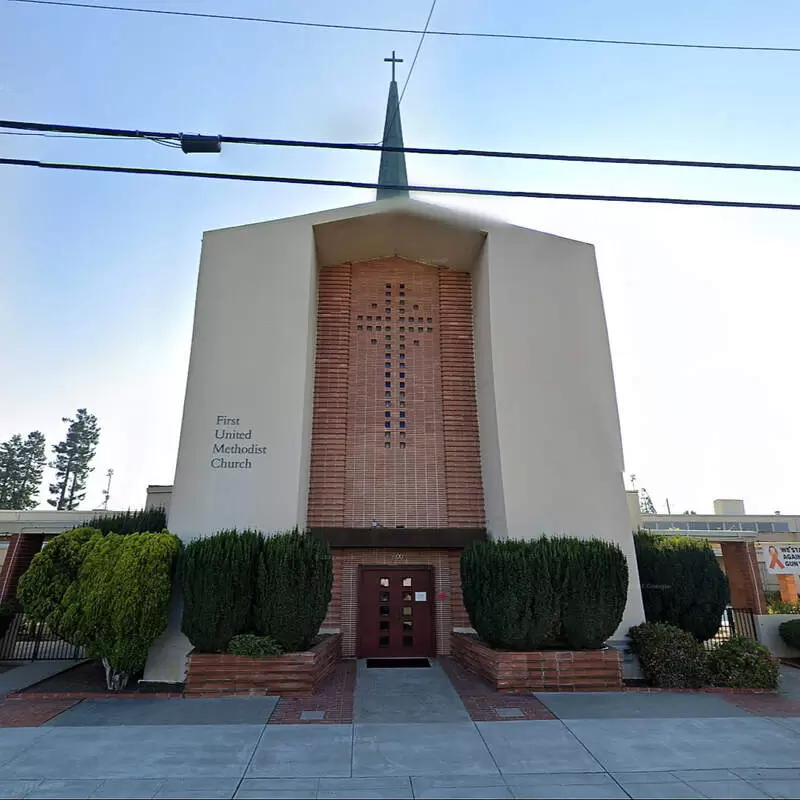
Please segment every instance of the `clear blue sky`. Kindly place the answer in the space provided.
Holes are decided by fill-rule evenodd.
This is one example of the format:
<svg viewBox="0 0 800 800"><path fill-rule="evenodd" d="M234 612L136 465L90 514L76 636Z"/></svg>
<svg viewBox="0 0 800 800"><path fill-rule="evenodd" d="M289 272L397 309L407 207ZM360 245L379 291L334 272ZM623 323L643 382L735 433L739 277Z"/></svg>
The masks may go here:
<svg viewBox="0 0 800 800"><path fill-rule="evenodd" d="M99 505L107 468L113 467L112 506L141 506L147 484L172 482L180 426L201 236L208 230L371 200L369 191L70 173L0 166L0 369L0 438L38 428L54 443L64 433L60 418L85 405L98 415L103 430L85 507ZM749 511L800 513L797 473L798 444L797 299L800 294L800 213L430 196L420 198L484 212L513 222L596 244L614 361L627 466L660 509L708 511L713 497L744 497ZM390 51L406 58L397 76L403 81L418 39L410 35L345 32L2 3L0 7L0 107L5 118L130 128L295 138L376 141L382 131ZM424 44L401 111L406 144L631 156L800 163L799 54L738 53L430 37ZM800 6L793 0L538 2L439 0L432 28L783 46L800 46ZM664 195L800 202L797 176L413 157L407 159L410 182L559 191ZM1 155L55 160L376 180L376 154L227 147L221 156L190 156L155 144L0 136ZM241 0L141 0L152 7L383 26L422 27L430 2Z"/></svg>

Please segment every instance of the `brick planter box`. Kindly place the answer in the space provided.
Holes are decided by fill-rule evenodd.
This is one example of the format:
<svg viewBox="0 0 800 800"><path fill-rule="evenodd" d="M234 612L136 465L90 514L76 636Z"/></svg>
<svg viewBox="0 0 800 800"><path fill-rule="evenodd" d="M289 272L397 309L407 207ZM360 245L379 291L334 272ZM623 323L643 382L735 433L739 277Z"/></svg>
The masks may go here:
<svg viewBox="0 0 800 800"><path fill-rule="evenodd" d="M613 647L595 651L545 651L517 652L492 649L474 635L457 633L451 635L451 655L458 663L477 674L498 691L508 693L519 693L537 691L622 691L622 654Z"/></svg>
<svg viewBox="0 0 800 800"><path fill-rule="evenodd" d="M185 687L185 696L258 695L280 695L286 697L310 697L330 673L341 656L341 638L339 634L325 637L308 651L264 658L241 657L230 654L212 654L192 653L189 658L189 666Z"/></svg>

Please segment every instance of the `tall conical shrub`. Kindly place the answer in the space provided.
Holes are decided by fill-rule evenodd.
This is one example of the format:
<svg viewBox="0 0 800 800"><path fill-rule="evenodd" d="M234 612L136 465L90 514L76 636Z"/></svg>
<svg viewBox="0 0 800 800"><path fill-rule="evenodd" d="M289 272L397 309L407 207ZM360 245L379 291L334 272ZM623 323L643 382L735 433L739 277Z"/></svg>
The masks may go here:
<svg viewBox="0 0 800 800"><path fill-rule="evenodd" d="M253 612L255 629L258 634L269 636L287 652L304 651L313 641L325 617L331 597L333 578L331 554L327 544L322 539L296 531L270 536L265 539L258 565L257 582Z"/></svg>
<svg viewBox="0 0 800 800"><path fill-rule="evenodd" d="M241 532L228 530L192 542L185 547L181 558L179 574L184 602L182 629L197 650L204 652L223 652L233 636L251 630L253 625L252 612L253 599L256 589L256 574L264 539L260 533L248 530Z"/></svg>
<svg viewBox="0 0 800 800"><path fill-rule="evenodd" d="M527 542L513 541L489 541L475 543L463 553L461 561L462 588L465 607L475 628L486 642L493 646L517 650L535 649L552 635L555 608L548 563L529 547Z"/></svg>
<svg viewBox="0 0 800 800"><path fill-rule="evenodd" d="M645 615L649 622L663 622L672 624L692 634L698 642L702 642L712 638L719 629L723 612L729 600L728 582L708 542L681 536L660 535L642 531L634 536Z"/></svg>

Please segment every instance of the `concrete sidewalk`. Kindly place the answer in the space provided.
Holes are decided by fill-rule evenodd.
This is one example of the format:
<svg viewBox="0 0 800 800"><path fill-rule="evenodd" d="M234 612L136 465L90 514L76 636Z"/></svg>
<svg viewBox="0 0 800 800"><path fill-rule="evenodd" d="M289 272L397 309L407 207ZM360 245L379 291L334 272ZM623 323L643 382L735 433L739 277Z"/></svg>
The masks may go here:
<svg viewBox="0 0 800 800"><path fill-rule="evenodd" d="M800 717L766 718L747 715L720 717L598 718L500 722L358 723L351 725L266 725L262 724L136 725L62 725L0 730L0 797L52 797L335 798L339 797L428 798L468 797L505 798L797 797L800 787L800 768L793 767L800 751ZM163 704L193 702L162 700Z"/></svg>

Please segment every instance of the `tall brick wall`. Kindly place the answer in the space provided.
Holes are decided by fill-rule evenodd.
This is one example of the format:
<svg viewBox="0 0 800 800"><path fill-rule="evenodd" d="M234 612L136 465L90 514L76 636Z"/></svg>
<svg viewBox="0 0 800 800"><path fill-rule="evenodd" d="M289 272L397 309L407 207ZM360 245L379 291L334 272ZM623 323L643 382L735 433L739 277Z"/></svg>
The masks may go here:
<svg viewBox="0 0 800 800"><path fill-rule="evenodd" d="M44 538L44 534L16 534L11 535L5 559L0 570L0 601L16 597L17 589L19 580L29 567L33 558L42 549Z"/></svg>
<svg viewBox="0 0 800 800"><path fill-rule="evenodd" d="M746 542L721 542L721 548L730 589L731 603L734 608L750 609L757 614L766 614L766 603L754 544Z"/></svg>
<svg viewBox="0 0 800 800"><path fill-rule="evenodd" d="M448 522L453 527L480 527L484 525L485 516L476 397L473 337L472 286L470 273L439 270L439 316L441 348L442 401L444 432Z"/></svg>
<svg viewBox="0 0 800 800"><path fill-rule="evenodd" d="M318 323L308 522L311 527L370 527L374 523L387 527L480 527L485 524L474 372L471 276L395 257L320 269Z"/></svg>

